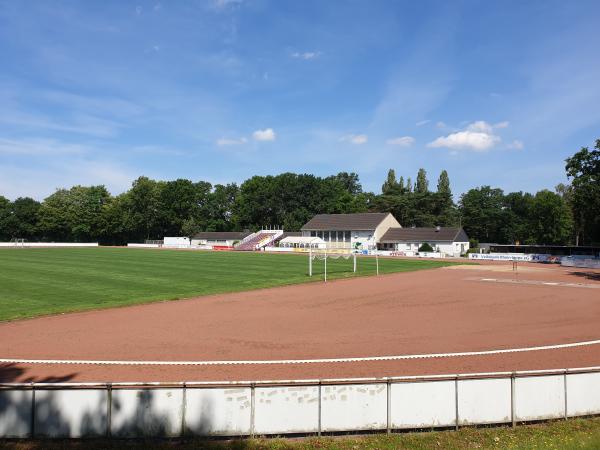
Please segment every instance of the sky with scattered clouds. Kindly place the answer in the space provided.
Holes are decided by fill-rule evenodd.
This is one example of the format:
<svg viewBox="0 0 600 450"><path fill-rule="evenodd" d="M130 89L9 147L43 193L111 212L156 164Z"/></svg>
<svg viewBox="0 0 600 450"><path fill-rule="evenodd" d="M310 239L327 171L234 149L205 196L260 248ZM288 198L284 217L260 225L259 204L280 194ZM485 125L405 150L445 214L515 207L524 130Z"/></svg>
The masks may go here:
<svg viewBox="0 0 600 450"><path fill-rule="evenodd" d="M419 167L426 168L433 186L442 168L448 170L455 195L485 183L508 191L548 189L565 180L563 159L600 137L600 1L569 2L550 0L512 1L432 1L337 0L275 1L260 0L150 1L107 0L101 2L0 0L0 194L12 199L27 195L41 200L57 188L80 184L104 184L115 194L125 191L140 174L159 179L187 178L215 183L240 182L254 174L275 174L287 171L328 175L343 171L357 171L365 189L378 192L389 168L413 180Z"/></svg>

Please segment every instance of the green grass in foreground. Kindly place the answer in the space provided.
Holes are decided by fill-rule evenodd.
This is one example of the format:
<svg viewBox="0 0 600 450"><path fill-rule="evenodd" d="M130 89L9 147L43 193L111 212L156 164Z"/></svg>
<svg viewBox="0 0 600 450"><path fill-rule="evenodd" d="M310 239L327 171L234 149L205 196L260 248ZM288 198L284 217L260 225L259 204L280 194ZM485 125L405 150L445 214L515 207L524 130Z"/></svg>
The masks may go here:
<svg viewBox="0 0 600 450"><path fill-rule="evenodd" d="M180 440L166 441L119 441L99 440L77 441L16 441L0 443L0 448L11 450L58 449L115 449L119 448L140 449L152 448L161 449L211 449L270 450L289 449L293 450L316 449L345 449L349 450L368 449L411 449L415 450L436 449L574 449L600 449L600 417L591 419L575 419L542 424L518 426L514 429L504 427L500 428L464 428L458 431L447 431L393 434L389 435L381 434L362 436L287 439L256 439L225 441Z"/></svg>
<svg viewBox="0 0 600 450"><path fill-rule="evenodd" d="M0 321L57 313L136 304L147 302L294 284L322 279L324 261L315 261L313 268L315 276L308 278L308 256L238 252L213 252L112 248L18 249L0 249ZM455 263L442 261L387 259L380 258L380 273L403 272L447 266ZM352 260L328 260L328 279L352 277ZM359 258L357 276L373 275L375 271L375 258Z"/></svg>

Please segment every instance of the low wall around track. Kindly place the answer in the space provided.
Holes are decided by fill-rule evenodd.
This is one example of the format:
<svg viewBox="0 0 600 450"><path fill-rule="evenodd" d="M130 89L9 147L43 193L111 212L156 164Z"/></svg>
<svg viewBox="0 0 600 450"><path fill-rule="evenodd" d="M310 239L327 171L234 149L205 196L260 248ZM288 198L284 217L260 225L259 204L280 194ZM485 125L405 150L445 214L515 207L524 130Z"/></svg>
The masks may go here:
<svg viewBox="0 0 600 450"><path fill-rule="evenodd" d="M0 242L0 247L13 247L17 248L38 247L45 247L43 248L52 247L97 247L100 245L97 243L71 243L49 242L21 242L17 243L13 242Z"/></svg>
<svg viewBox="0 0 600 450"><path fill-rule="evenodd" d="M33 437L72 438L101 436L128 437L238 436L302 434L442 428L486 424L505 424L600 414L600 367L592 368L549 371L400 378L345 380L309 380L293 382L256 382L153 384L0 384L0 438L29 438Z"/></svg>

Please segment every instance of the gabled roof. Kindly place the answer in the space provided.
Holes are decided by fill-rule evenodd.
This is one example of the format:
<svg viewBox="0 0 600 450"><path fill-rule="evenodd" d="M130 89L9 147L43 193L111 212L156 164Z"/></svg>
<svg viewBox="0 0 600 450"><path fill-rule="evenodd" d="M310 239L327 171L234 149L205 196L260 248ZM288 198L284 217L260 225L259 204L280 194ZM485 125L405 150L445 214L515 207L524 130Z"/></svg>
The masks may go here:
<svg viewBox="0 0 600 450"><path fill-rule="evenodd" d="M357 213L353 214L319 214L315 216L307 223L302 228L302 230L335 230L352 231L375 230L383 220L387 217L389 213Z"/></svg>
<svg viewBox="0 0 600 450"><path fill-rule="evenodd" d="M391 228L384 234L380 240L382 242L403 242L407 241L424 242L432 241L433 242L445 241L450 242L468 242L468 237L462 228L454 227L446 227L434 228L423 227L421 228Z"/></svg>
<svg viewBox="0 0 600 450"><path fill-rule="evenodd" d="M196 239L219 240L241 240L252 233L249 232L199 232L192 238Z"/></svg>

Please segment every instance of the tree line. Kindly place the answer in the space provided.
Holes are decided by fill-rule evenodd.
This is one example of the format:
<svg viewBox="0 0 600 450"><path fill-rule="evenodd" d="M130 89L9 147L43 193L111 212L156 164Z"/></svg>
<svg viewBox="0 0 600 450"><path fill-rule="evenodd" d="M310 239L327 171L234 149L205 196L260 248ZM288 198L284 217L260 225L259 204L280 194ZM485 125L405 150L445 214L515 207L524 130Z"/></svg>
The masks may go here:
<svg viewBox="0 0 600 450"><path fill-rule="evenodd" d="M201 231L255 230L265 226L279 226L287 230L297 230L317 213L391 212L404 227L462 226L472 239L479 242L538 244L596 244L600 242L600 140L596 140L595 149L583 148L567 160L565 169L571 183L558 185L554 191L544 189L534 194L521 192L504 193L501 189L485 186L471 189L460 196L458 203L454 202L448 173L444 169L439 175L435 188L431 187L425 169L419 169L414 182L410 178L398 177L391 168L379 194L363 191L357 174L343 172L327 177L319 177L309 174L284 173L276 176L255 176L238 185L234 183L224 185L184 179L169 181L153 180L143 176L134 181L128 191L113 197L104 186L74 186L69 189L59 189L41 202L25 197L12 201L0 196L0 241L22 238L32 241L97 242L116 245L172 236L191 236Z"/></svg>

